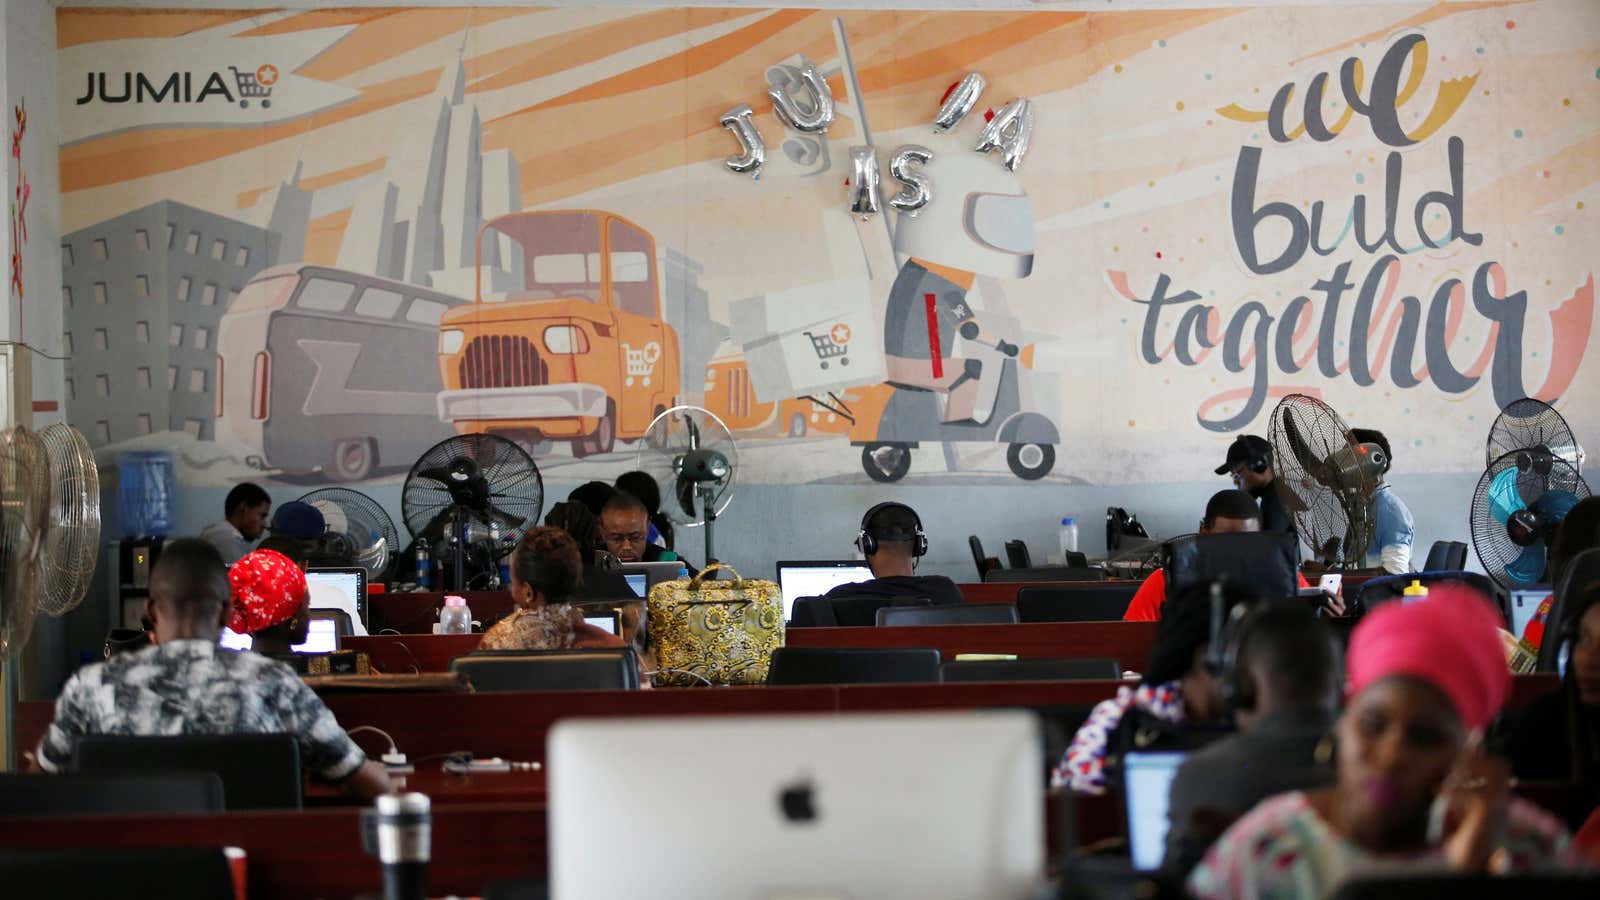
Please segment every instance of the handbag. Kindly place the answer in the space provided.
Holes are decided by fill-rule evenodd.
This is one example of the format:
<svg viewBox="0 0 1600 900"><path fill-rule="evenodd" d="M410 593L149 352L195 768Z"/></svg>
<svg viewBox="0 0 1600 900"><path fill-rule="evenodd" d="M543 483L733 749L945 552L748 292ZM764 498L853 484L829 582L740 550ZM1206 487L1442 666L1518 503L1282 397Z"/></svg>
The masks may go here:
<svg viewBox="0 0 1600 900"><path fill-rule="evenodd" d="M654 686L745 685L765 683L773 651L783 644L784 624L779 587L775 582L742 578L731 566L713 564L688 581L677 580L658 583L650 589L647 601L648 631L656 654L657 670L653 676ZM726 569L735 576L732 581L711 581L707 577L719 569Z"/></svg>

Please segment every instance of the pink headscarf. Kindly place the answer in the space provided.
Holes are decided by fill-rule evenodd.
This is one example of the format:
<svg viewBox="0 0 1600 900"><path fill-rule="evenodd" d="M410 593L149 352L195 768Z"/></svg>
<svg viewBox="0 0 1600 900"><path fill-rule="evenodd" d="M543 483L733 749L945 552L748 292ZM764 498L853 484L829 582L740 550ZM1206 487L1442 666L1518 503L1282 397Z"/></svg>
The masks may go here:
<svg viewBox="0 0 1600 900"><path fill-rule="evenodd" d="M238 634L250 634L287 620L298 608L308 589L304 572L287 557L275 551L258 549L241 558L228 570L232 597L232 610L228 627Z"/></svg>
<svg viewBox="0 0 1600 900"><path fill-rule="evenodd" d="M1390 675L1405 675L1422 679L1443 691L1468 729L1475 730L1487 725L1500 710L1510 690L1510 674L1498 629L1503 627L1499 614L1476 592L1466 587L1442 584L1431 587L1428 598L1413 603L1389 602L1365 617L1353 631L1347 656L1348 693L1353 698L1372 684Z"/></svg>

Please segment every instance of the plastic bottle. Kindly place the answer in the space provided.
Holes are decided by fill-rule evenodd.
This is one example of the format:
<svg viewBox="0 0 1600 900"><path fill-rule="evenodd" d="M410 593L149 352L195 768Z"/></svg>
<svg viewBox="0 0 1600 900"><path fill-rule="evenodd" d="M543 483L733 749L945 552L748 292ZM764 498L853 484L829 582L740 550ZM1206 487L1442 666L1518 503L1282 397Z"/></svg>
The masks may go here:
<svg viewBox="0 0 1600 900"><path fill-rule="evenodd" d="M1410 585L1403 590L1402 602L1407 603L1419 601L1427 598L1429 594L1427 587L1422 584L1419 580L1413 580Z"/></svg>
<svg viewBox="0 0 1600 900"><path fill-rule="evenodd" d="M426 542L419 540L416 546L415 556L416 582L418 586L424 590L430 590L433 584L432 571L432 563Z"/></svg>
<svg viewBox="0 0 1600 900"><path fill-rule="evenodd" d="M464 597L452 595L445 597L443 608L440 615L440 634L470 634L472 630L472 623L471 614Z"/></svg>
<svg viewBox="0 0 1600 900"><path fill-rule="evenodd" d="M691 580L687 566L680 559L680 563L676 577L677 580L686 581Z"/></svg>
<svg viewBox="0 0 1600 900"><path fill-rule="evenodd" d="M1067 517L1061 520L1060 542L1063 562L1068 553L1078 551L1078 527L1073 518Z"/></svg>

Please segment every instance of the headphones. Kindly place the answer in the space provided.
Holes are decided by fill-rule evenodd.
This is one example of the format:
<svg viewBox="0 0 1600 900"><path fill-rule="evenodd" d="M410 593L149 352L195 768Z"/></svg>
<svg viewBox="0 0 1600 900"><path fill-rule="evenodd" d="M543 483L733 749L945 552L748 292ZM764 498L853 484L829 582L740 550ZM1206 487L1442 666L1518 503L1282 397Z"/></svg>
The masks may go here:
<svg viewBox="0 0 1600 900"><path fill-rule="evenodd" d="M1255 705L1254 686L1241 677L1238 668L1241 651L1249 632L1267 603L1240 603L1229 606L1223 593L1224 579L1218 579L1212 583L1210 590L1210 637L1206 658L1207 670L1219 681L1219 691L1226 710L1231 713L1243 709L1252 709Z"/></svg>
<svg viewBox="0 0 1600 900"><path fill-rule="evenodd" d="M877 552L881 535L872 534L867 527L870 520L881 511L891 508L899 508L909 512L915 523L914 534L892 539L912 540L912 558L919 558L927 554L929 545L928 540L919 517L915 510L905 504L893 501L887 501L875 505L866 511L862 518L855 543L856 548L865 556L872 556Z"/></svg>
<svg viewBox="0 0 1600 900"><path fill-rule="evenodd" d="M1252 455L1246 461L1248 468L1253 472L1257 474L1264 474L1271 465L1270 450L1268 453L1260 455Z"/></svg>

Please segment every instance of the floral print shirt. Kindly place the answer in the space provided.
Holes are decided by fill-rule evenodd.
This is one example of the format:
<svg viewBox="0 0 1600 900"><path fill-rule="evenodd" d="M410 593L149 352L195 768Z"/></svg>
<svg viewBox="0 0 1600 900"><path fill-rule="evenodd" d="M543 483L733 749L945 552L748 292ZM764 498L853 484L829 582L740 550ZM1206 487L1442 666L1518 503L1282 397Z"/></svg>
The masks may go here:
<svg viewBox="0 0 1600 900"><path fill-rule="evenodd" d="M1103 794L1107 788L1104 767L1109 737L1117 728L1129 708L1136 707L1166 722L1177 723L1182 721L1184 708L1181 690L1177 681L1156 685L1125 686L1119 689L1117 697L1097 704L1086 721L1078 730L1062 759L1052 773L1051 784L1053 788L1067 788L1080 793Z"/></svg>

